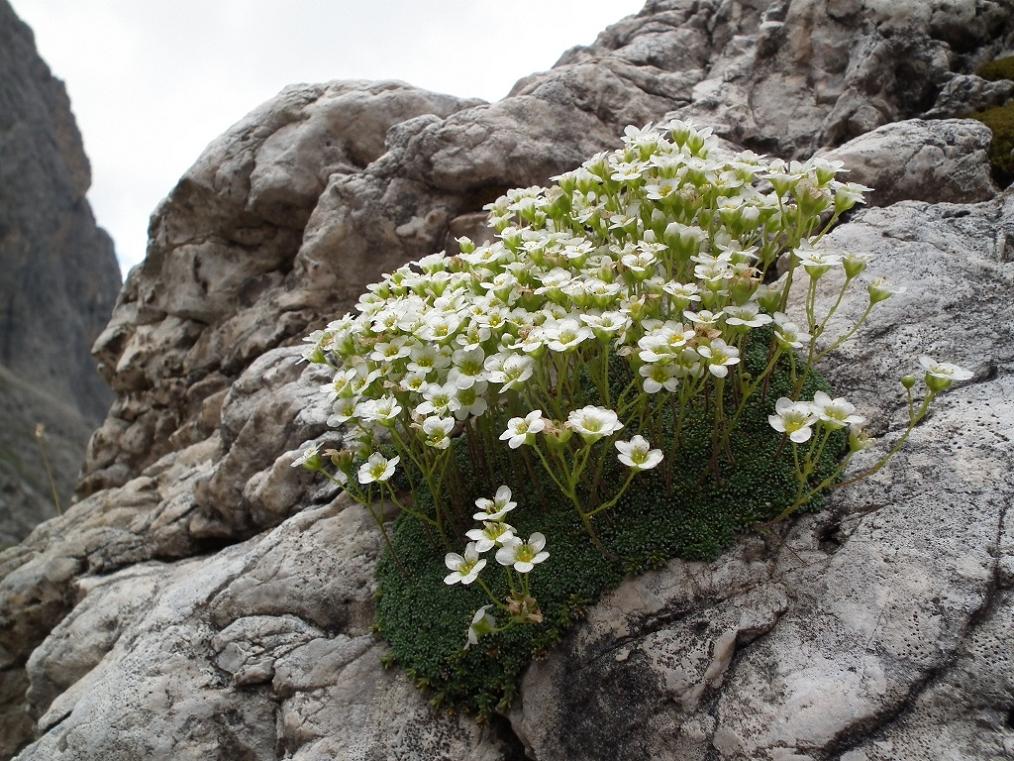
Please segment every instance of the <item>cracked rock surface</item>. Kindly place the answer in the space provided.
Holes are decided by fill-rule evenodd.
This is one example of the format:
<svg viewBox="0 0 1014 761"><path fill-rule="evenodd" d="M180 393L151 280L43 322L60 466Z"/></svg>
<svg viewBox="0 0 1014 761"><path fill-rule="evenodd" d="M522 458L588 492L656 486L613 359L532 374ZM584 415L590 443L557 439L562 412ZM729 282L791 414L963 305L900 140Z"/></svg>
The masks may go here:
<svg viewBox="0 0 1014 761"><path fill-rule="evenodd" d="M289 87L215 140L156 211L146 262L131 273L95 353L118 398L92 441L78 504L0 555L0 758L40 761L155 759L692 759L989 759L1014 757L1010 639L1014 552L1009 505L1014 427L1014 196L988 181L981 127L921 116L957 117L994 90L969 80L975 65L1014 44L1011 4L978 0L885 3L878 0L672 0L652 3L491 104L429 93L399 82L340 82ZM865 162L863 181L892 191L831 233L832 245L878 255L870 270L908 288L883 305L876 323L825 361L823 372L875 422L876 447L853 464L858 471L898 437L905 412L897 379L923 351L974 368L975 379L945 396L896 460L873 478L836 493L826 510L770 534L749 535L713 564L682 563L628 581L593 608L567 640L528 670L517 706L487 725L434 711L404 675L380 667L385 646L372 635L374 566L381 541L363 510L290 464L305 442L329 440L318 371L298 362L300 336L350 307L366 283L403 261L447 247L476 228L479 208L508 187L539 182L616 142L624 125L657 119L670 112L708 123L730 142L791 157L828 147ZM928 159L912 150L907 134L940 151ZM964 179L947 186L950 166ZM845 309L830 333L855 314Z"/></svg>

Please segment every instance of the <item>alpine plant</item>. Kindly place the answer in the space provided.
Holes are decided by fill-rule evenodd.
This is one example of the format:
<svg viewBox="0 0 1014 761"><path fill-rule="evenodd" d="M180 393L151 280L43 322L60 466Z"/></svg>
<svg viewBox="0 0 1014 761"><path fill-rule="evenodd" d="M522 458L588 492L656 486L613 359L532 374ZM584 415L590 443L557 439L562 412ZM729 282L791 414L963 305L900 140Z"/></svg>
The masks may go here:
<svg viewBox="0 0 1014 761"><path fill-rule="evenodd" d="M900 291L881 279L864 280L870 256L826 249L823 236L871 189L838 179L842 164L815 158L803 163L724 151L707 130L677 120L625 130L622 148L594 156L576 169L554 177L552 186L513 189L486 206L492 242L479 244L460 237L456 256L440 252L399 268L368 287L354 310L306 337L305 360L332 367L335 379L324 387L332 409L329 425L343 430L343 450L307 450L294 464L321 472L368 506L383 530L377 504L392 503L446 545L447 584L478 585L489 596L467 629L467 644L515 625L543 620L528 580L550 557L544 535L518 536L508 521L517 505L508 486L469 505L458 494L453 443L459 440L479 467L489 468L486 453L503 446L572 506L592 542L599 543L594 521L616 506L638 474L680 461L681 426L691 411L702 410L712 424L712 477L732 465L730 444L747 403L767 405L772 436L783 437L796 462L797 494L781 515L788 516L842 481L849 458L869 444L853 404L821 392L806 400L800 392L817 362L857 334L877 306ZM909 424L896 446L857 478L878 471L904 443L937 394L972 374L956 365L922 356L923 391L913 375L901 379L908 398ZM833 433L848 428L849 450L833 474L815 483L816 466ZM865 293L866 308L834 338L826 333L846 296ZM790 365L793 395L767 399L767 380L779 363ZM741 359L755 339L768 348L763 371L749 373ZM602 479L604 459L615 457L626 477ZM502 574L507 596L495 595L481 572ZM465 548L455 553L452 535L471 519ZM831 307L818 311L817 290L824 277ZM424 484L433 504L422 509L411 496ZM661 418L676 433L662 437ZM791 293L801 302L789 310Z"/></svg>

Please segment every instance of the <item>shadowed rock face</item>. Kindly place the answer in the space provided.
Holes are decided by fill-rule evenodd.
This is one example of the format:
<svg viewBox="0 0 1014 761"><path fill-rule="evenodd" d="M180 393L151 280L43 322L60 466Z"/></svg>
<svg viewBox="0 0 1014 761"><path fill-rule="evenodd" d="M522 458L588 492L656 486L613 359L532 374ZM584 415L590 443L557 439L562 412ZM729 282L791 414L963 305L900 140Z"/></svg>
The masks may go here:
<svg viewBox="0 0 1014 761"><path fill-rule="evenodd" d="M54 78L36 51L32 31L17 18L6 1L0 0L0 398L0 544L10 544L23 538L36 523L54 514L49 482L32 436L36 423L44 423L61 501L68 502L77 478L88 435L107 413L113 395L97 372L89 349L109 317L121 282L111 240L96 224L85 195L91 181L89 167L62 82Z"/></svg>
<svg viewBox="0 0 1014 761"><path fill-rule="evenodd" d="M132 272L95 352L118 399L91 443L79 504L0 556L0 736L25 759L242 758L660 759L995 758L1014 740L1004 725L1014 691L998 640L1010 618L1010 464L1014 202L988 180L981 129L966 122L910 122L867 139L860 136L882 125L925 115L958 116L986 93L967 72L1014 41L1011 6L995 2L675 1L650 3L493 105L438 95L396 82L341 82L288 88L214 141L154 214L146 263ZM710 124L729 141L794 157L861 137L839 149L864 160L863 182L893 187L888 208L863 211L833 233L835 246L878 253L875 269L909 290L886 304L877 328L829 359L825 374L877 421L877 446L890 447L902 417L894 358L934 352L977 369L976 381L945 397L902 456L870 482L836 495L828 512L801 520L770 545L750 538L713 565L679 563L629 582L590 612L590 621L526 676L521 700L508 719L480 728L466 718L435 714L401 674L384 672L369 627L378 540L360 509L289 464L306 441L328 439L320 370L299 363L298 337L351 306L365 284L401 262L453 245L453 236L475 233L480 206L508 187L539 183L616 142L624 125L655 120L670 112ZM898 154L899 135L922 135L933 150ZM961 178L953 183L907 181L914 171Z"/></svg>

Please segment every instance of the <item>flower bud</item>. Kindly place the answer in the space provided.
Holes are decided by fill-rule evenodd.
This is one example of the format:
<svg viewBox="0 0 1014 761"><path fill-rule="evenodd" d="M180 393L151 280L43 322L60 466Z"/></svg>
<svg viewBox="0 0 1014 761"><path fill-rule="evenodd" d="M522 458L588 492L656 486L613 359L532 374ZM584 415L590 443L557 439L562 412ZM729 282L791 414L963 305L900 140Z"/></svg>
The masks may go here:
<svg viewBox="0 0 1014 761"><path fill-rule="evenodd" d="M578 177L576 173L570 172L555 178L557 181L561 190L570 196L574 191L578 189Z"/></svg>
<svg viewBox="0 0 1014 761"><path fill-rule="evenodd" d="M641 315L645 308L645 299L643 297L631 301L627 307L630 315L635 321L640 319Z"/></svg>
<svg viewBox="0 0 1014 761"><path fill-rule="evenodd" d="M730 283L730 290L733 301L738 304L746 303L755 292L758 285L758 280L745 273L734 278Z"/></svg>
<svg viewBox="0 0 1014 761"><path fill-rule="evenodd" d="M550 207L550 214L555 218L568 214L572 208L572 196L568 193L560 193L553 201Z"/></svg>
<svg viewBox="0 0 1014 761"><path fill-rule="evenodd" d="M911 389L915 384L917 380L914 375L909 374L904 376L900 379L901 385L906 389Z"/></svg>
<svg viewBox="0 0 1014 761"><path fill-rule="evenodd" d="M852 279L856 277L866 269L868 262L867 256L852 254L847 254L842 261L843 267L847 278Z"/></svg>
<svg viewBox="0 0 1014 761"><path fill-rule="evenodd" d="M853 426L849 433L849 447L851 452L858 452L867 449L873 444L866 432Z"/></svg>
<svg viewBox="0 0 1014 761"><path fill-rule="evenodd" d="M757 291L757 300L763 311L771 315L780 310L783 292L781 287L779 287L775 284L767 284L761 286Z"/></svg>
<svg viewBox="0 0 1014 761"><path fill-rule="evenodd" d="M925 376L925 381L928 388L935 393L940 393L948 389L952 383L951 379L942 377L938 375L927 373Z"/></svg>
<svg viewBox="0 0 1014 761"><path fill-rule="evenodd" d="M826 265L804 265L804 269L813 280L818 280L831 269Z"/></svg>
<svg viewBox="0 0 1014 761"><path fill-rule="evenodd" d="M844 213L852 208L858 203L865 203L863 196L863 192L869 192L873 189L857 183L845 183L839 187L835 193L835 213L839 215Z"/></svg>
<svg viewBox="0 0 1014 761"><path fill-rule="evenodd" d="M566 446L573 434L571 429L561 425L555 421L547 420L543 433L548 446L553 449L559 450Z"/></svg>
<svg viewBox="0 0 1014 761"><path fill-rule="evenodd" d="M871 304L875 304L886 300L896 294L903 292L904 289L891 289L883 278L878 278L869 284L868 291Z"/></svg>

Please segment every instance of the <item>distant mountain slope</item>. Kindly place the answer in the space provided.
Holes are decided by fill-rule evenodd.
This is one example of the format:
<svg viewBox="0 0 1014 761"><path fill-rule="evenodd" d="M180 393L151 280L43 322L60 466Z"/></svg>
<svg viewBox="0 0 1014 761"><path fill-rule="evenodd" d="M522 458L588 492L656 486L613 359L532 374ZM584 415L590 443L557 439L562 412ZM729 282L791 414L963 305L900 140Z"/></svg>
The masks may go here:
<svg viewBox="0 0 1014 761"><path fill-rule="evenodd" d="M72 491L89 432L104 415L113 396L98 374L88 350L110 314L120 286L120 274L110 237L97 226L85 195L91 183L90 169L63 83L54 77L36 50L33 35L5 0L0 0L0 369L0 542L12 541L54 511L47 478L32 437L36 422L47 422L61 497L65 505Z"/></svg>

